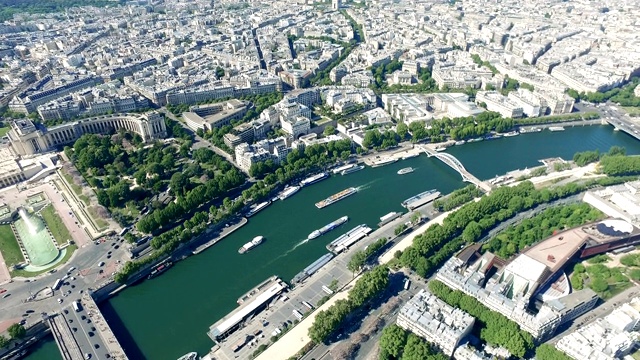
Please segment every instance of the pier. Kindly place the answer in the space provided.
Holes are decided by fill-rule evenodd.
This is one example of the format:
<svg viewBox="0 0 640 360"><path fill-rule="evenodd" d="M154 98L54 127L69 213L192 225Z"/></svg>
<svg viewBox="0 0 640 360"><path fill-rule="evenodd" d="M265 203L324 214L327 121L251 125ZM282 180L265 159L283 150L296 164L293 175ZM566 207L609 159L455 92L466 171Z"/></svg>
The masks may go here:
<svg viewBox="0 0 640 360"><path fill-rule="evenodd" d="M427 145L418 146L427 154L428 157L434 157L441 161L458 172L462 177L462 181L472 183L487 193L491 191L491 186L482 181L477 178L472 174L466 170L462 164L457 158L450 154L442 152L438 152L431 148Z"/></svg>

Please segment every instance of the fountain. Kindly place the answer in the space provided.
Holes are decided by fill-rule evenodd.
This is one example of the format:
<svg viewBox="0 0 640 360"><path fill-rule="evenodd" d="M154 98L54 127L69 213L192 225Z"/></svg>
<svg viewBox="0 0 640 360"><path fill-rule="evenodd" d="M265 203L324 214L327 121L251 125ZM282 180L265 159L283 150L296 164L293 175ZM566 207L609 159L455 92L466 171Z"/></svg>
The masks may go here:
<svg viewBox="0 0 640 360"><path fill-rule="evenodd" d="M28 256L30 266L41 267L51 263L58 258L60 253L42 218L29 213L27 209L22 207L18 209L19 219L14 223L14 227L18 236L18 239Z"/></svg>

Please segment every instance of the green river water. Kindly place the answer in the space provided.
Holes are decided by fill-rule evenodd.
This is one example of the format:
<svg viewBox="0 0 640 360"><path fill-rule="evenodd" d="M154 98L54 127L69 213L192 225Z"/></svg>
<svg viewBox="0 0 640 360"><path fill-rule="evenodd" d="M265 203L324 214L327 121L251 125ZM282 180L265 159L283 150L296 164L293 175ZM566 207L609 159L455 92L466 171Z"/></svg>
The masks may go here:
<svg viewBox="0 0 640 360"><path fill-rule="evenodd" d="M303 189L292 197L282 202L278 201L250 219L248 224L204 252L180 262L162 276L127 289L101 305L102 311L131 359L175 359L192 350L204 355L213 344L206 334L209 326L235 308L237 298L269 276L276 275L287 281L309 264L327 252L324 246L341 232L309 242L302 241L312 231L344 215L351 217L347 229L363 222L374 228L381 216L391 211L402 211L401 201L420 192L435 188L445 194L465 185L457 172L437 160L422 156L377 168L370 168L345 176L336 176ZM640 142L621 132L615 132L611 126L566 127L564 132L545 131L513 137L456 146L446 151L458 158L469 172L481 179L488 179L512 170L540 165L539 159L559 156L569 160L576 151L599 149L602 153L614 145L626 147L628 154L640 154ZM358 187L361 192L319 211L313 203L350 186ZM48 340L27 359L60 359L53 340ZM242 256L237 253L238 248L256 235L263 235L267 240L254 250ZM398 176L395 171L408 166L418 169L409 175Z"/></svg>

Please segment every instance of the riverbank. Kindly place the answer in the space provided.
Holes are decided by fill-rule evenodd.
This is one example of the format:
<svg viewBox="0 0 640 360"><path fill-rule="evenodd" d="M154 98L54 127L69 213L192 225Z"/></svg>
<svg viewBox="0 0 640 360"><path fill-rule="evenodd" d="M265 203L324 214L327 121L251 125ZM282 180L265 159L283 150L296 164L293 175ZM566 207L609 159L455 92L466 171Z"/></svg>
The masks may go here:
<svg viewBox="0 0 640 360"><path fill-rule="evenodd" d="M192 255L196 255L207 249L223 239L237 230L248 223L248 219L246 217L242 217L239 223L226 227L221 231L220 235L197 247L192 251ZM205 231L205 235L208 234L208 231Z"/></svg>

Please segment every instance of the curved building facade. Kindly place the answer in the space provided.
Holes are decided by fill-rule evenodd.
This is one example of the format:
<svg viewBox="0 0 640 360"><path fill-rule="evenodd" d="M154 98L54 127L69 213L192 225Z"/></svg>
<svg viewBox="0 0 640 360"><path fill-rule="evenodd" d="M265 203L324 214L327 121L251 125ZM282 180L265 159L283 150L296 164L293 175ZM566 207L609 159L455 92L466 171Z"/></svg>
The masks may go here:
<svg viewBox="0 0 640 360"><path fill-rule="evenodd" d="M18 155L31 155L49 151L61 146L71 144L84 134L104 134L124 128L129 131L139 134L145 142L166 137L167 133L165 123L162 115L155 111L143 114L132 114L128 113L109 115L75 121L49 128L34 125L32 121L25 119L14 121L11 125L11 129L7 134L13 149Z"/></svg>

